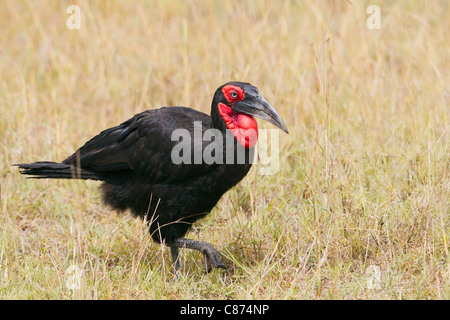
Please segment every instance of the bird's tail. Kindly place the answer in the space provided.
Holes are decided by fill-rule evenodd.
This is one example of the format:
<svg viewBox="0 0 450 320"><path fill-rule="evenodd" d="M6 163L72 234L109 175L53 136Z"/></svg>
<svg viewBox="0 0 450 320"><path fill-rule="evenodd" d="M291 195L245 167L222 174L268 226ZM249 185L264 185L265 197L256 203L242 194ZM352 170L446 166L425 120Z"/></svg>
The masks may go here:
<svg viewBox="0 0 450 320"><path fill-rule="evenodd" d="M86 180L90 179L95 180L103 180L99 173L92 170L87 169L83 168L70 164L59 163L53 162L43 161L27 164L16 164L13 166L18 166L20 170L20 173L27 175L31 178L40 179L48 178L53 179L81 179Z"/></svg>

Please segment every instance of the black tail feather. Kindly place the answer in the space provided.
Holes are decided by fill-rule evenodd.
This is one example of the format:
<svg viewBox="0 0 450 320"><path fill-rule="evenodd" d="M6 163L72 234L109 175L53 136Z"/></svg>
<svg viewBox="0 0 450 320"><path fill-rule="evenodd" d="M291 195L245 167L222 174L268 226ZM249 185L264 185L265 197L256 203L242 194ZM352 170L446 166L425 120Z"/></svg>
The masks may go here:
<svg viewBox="0 0 450 320"><path fill-rule="evenodd" d="M20 173L27 175L31 178L40 179L48 178L53 179L78 179L89 180L87 179L96 180L104 180L101 174L92 170L87 169L78 167L74 165L68 164L59 163L53 162L44 161L27 164L16 164L13 166L18 166L20 170Z"/></svg>

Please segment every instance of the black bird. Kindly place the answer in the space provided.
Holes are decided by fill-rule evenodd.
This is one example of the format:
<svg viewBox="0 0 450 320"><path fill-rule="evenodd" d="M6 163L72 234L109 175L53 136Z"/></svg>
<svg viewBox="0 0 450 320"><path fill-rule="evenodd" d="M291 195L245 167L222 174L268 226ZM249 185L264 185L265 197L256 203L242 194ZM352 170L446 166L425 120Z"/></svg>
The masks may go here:
<svg viewBox="0 0 450 320"><path fill-rule="evenodd" d="M18 164L22 174L29 175L33 178L88 179L104 181L101 187L104 203L119 211L129 210L136 216L144 218L148 223L151 236L157 242L163 242L170 247L175 271L179 270L178 249L183 247L198 250L204 254L207 262L215 267L225 268L219 253L210 243L183 238L194 222L208 214L226 191L238 183L248 172L252 164L254 147L258 135L257 124L253 116L258 117L271 123L288 133L288 129L281 118L271 105L266 101L257 88L248 83L238 82L229 82L219 87L214 94L211 107L211 116L187 107L165 107L140 113L119 125L103 131L87 142L72 155L60 163L44 161L27 164ZM205 139L208 132L209 138Z"/></svg>

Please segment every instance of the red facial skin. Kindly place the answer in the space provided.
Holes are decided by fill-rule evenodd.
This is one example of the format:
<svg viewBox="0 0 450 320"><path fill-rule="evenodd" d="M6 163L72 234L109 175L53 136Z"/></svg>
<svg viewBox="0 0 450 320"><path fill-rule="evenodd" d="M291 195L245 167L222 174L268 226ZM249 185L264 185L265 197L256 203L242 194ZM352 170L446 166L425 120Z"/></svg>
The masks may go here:
<svg viewBox="0 0 450 320"><path fill-rule="evenodd" d="M237 86L231 85L227 85L222 88L222 91L224 95L228 102L233 103L242 100L245 96L244 90L241 88ZM237 95L237 97L232 97L232 93L235 92Z"/></svg>
<svg viewBox="0 0 450 320"><path fill-rule="evenodd" d="M258 137L258 129L256 120L252 116L234 111L233 108L234 103L244 99L245 93L243 89L239 87L231 85L228 85L222 88L222 92L229 103L231 103L231 107L228 106L222 103L218 103L219 111L225 122L228 129L230 130L241 145L246 148L252 148L256 144Z"/></svg>

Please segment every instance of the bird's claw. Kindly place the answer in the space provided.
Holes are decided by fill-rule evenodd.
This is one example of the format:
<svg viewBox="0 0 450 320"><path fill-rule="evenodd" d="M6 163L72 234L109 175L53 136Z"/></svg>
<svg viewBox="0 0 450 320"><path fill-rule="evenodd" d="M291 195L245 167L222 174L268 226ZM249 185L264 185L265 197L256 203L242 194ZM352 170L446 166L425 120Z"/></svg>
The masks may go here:
<svg viewBox="0 0 450 320"><path fill-rule="evenodd" d="M222 260L220 253L211 245L211 246L206 247L202 252L205 258L206 270L208 274L212 269L212 267L224 269L226 269L226 267Z"/></svg>
<svg viewBox="0 0 450 320"><path fill-rule="evenodd" d="M226 267L223 262L222 260L216 261L214 261L206 255L205 256L205 261L206 273L208 273L212 271L213 267L216 268L226 269Z"/></svg>

